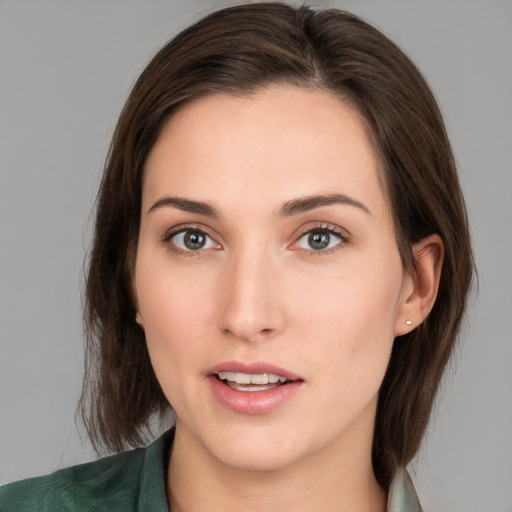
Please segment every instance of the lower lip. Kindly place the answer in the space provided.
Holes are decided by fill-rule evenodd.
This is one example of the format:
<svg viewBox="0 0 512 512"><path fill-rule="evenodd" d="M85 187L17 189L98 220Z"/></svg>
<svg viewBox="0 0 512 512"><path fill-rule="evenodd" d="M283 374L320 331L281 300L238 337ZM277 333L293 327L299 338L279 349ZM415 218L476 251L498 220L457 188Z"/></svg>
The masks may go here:
<svg viewBox="0 0 512 512"><path fill-rule="evenodd" d="M241 414L256 415L267 414L277 409L287 402L292 399L299 390L303 382L299 380L295 381L270 389L262 391L239 391L231 388L226 385L217 377L212 375L208 379L214 396L220 404L230 410Z"/></svg>

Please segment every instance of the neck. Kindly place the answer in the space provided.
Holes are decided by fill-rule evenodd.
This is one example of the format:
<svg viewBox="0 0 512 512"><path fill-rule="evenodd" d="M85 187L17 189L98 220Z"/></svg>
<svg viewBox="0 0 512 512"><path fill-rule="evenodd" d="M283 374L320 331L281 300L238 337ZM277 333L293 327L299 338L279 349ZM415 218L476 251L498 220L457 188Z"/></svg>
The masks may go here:
<svg viewBox="0 0 512 512"><path fill-rule="evenodd" d="M361 444L352 439L341 440L323 450L296 462L293 466L271 471L247 471L227 466L210 455L189 430L178 422L175 439L169 465L168 492L172 512L224 512L228 510L243 510L249 512L292 510L296 512L312 511L312 505L323 512L385 512L386 494L376 481L371 464L371 435L368 449L361 453Z"/></svg>

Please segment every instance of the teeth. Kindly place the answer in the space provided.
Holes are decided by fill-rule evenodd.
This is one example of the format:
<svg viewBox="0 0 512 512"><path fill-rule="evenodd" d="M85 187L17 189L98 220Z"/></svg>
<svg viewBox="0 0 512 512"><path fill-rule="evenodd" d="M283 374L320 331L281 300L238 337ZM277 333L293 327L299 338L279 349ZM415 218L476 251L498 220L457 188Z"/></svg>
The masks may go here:
<svg viewBox="0 0 512 512"><path fill-rule="evenodd" d="M218 375L221 380L227 380L233 382L237 384L251 384L260 385L273 384L279 382L283 383L288 379L285 377L273 374L249 374L230 372L220 372Z"/></svg>
<svg viewBox="0 0 512 512"><path fill-rule="evenodd" d="M255 375L247 375L249 378L251 384L264 385L268 384L269 383L269 379L267 374L257 374ZM240 374L243 375L245 374Z"/></svg>

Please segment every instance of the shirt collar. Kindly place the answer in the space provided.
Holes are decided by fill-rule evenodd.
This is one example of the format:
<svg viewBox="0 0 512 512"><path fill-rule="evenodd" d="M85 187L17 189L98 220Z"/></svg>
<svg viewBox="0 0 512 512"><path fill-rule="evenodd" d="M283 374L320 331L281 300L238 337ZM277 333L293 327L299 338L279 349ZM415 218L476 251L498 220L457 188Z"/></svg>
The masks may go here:
<svg viewBox="0 0 512 512"><path fill-rule="evenodd" d="M419 500L410 477L405 468L399 468L396 472L393 478L389 489L388 498L388 512L422 512Z"/></svg>

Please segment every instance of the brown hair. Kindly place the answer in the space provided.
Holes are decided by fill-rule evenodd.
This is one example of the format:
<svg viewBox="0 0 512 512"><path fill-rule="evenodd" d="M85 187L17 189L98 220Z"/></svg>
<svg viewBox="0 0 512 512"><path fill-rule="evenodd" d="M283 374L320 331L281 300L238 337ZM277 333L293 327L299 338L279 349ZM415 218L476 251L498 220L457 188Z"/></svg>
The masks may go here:
<svg viewBox="0 0 512 512"><path fill-rule="evenodd" d="M237 6L214 12L179 34L159 51L138 79L120 117L111 146L98 198L94 243L90 257L86 287L85 322L88 345L85 380L80 405L85 424L93 443L116 450L143 443L151 416L170 408L151 366L143 333L134 321L135 313L130 287L140 219L142 177L145 161L164 123L178 107L195 98L215 92L249 94L269 84L282 83L329 91L355 107L363 115L380 159L384 183L394 219L398 245L405 270L415 272L411 245L436 232L444 241L445 257L437 300L429 316L418 328L396 340L379 396L373 444L373 467L379 483L386 489L396 468L409 462L418 449L430 416L433 401L460 327L473 274L473 262L466 212L451 150L440 111L422 75L402 51L383 34L354 15L337 10L313 10L305 6L297 8L275 2Z"/></svg>

